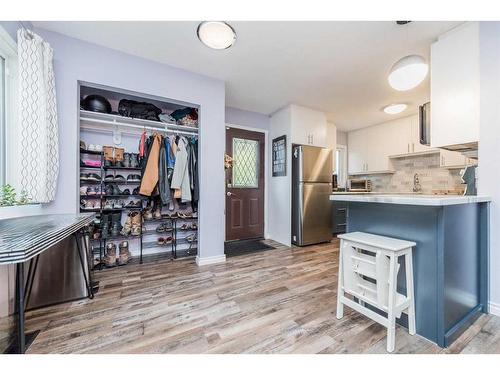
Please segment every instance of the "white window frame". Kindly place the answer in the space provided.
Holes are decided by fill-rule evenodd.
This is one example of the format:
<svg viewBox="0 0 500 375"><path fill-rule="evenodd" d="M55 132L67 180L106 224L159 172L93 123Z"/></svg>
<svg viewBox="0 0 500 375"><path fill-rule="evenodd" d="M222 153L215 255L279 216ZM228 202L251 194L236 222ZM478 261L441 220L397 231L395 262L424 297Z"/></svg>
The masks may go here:
<svg viewBox="0 0 500 375"><path fill-rule="evenodd" d="M5 95L6 99L5 106L5 127L1 135L1 142L0 146L2 154L2 165L0 165L0 185L8 183L17 188L19 185L14 161L15 159L16 131L18 119L17 107L18 87L18 66L17 45L16 41L12 38L2 26L0 26L0 54L5 61L6 80L5 83Z"/></svg>
<svg viewBox="0 0 500 375"><path fill-rule="evenodd" d="M338 162L341 167L341 171L336 170L335 172L337 175L337 183L339 188L346 188L347 186L347 179L348 175L347 170L347 145L337 144L336 147L336 151L339 151L340 160L338 160Z"/></svg>

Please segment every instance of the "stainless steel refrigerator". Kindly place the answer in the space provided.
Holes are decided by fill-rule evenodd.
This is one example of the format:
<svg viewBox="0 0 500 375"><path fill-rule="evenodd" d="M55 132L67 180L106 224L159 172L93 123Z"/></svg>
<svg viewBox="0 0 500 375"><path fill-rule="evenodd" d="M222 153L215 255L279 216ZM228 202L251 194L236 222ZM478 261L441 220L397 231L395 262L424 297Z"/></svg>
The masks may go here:
<svg viewBox="0 0 500 375"><path fill-rule="evenodd" d="M331 149L310 146L294 145L292 149L292 244L302 246L326 242L332 240L332 205L329 197L332 192L333 155Z"/></svg>

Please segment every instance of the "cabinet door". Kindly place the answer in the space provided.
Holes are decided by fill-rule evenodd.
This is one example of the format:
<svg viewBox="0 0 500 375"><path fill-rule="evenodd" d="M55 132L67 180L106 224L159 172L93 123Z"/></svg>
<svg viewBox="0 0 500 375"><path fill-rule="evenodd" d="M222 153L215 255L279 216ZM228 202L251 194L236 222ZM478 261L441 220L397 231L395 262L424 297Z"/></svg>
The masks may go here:
<svg viewBox="0 0 500 375"><path fill-rule="evenodd" d="M364 129L363 132L366 142L364 158L365 160L365 170L368 172L374 172L388 170L388 143L389 127L382 125L378 126L374 126Z"/></svg>
<svg viewBox="0 0 500 375"><path fill-rule="evenodd" d="M464 167L466 164L466 160L467 158L463 155L461 153L447 150L441 150L440 158L441 156L440 165L443 167L448 167L446 168L455 167Z"/></svg>
<svg viewBox="0 0 500 375"><path fill-rule="evenodd" d="M398 155L405 154L411 152L410 148L411 128L411 117L410 117L392 121L383 125L386 129L384 132L386 140L387 155Z"/></svg>
<svg viewBox="0 0 500 375"><path fill-rule="evenodd" d="M431 128L431 147L438 147L473 142L477 142L479 138L479 84L480 80L479 71L479 26L477 22L469 22L446 34L431 46Z"/></svg>
<svg viewBox="0 0 500 375"><path fill-rule="evenodd" d="M367 140L365 135L365 131L361 130L349 132L348 137L348 170L349 174L364 172L365 171L366 157L366 152Z"/></svg>

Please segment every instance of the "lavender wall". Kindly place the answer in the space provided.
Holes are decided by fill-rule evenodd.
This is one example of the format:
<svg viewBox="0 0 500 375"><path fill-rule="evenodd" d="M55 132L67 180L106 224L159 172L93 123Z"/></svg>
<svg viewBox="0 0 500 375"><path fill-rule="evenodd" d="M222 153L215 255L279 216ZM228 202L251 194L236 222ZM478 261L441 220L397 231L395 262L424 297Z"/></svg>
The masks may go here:
<svg viewBox="0 0 500 375"><path fill-rule="evenodd" d="M109 49L41 29L36 30L54 48L54 67L55 71L60 133L60 169L56 201L46 206L47 213L63 213L76 212L78 208L78 178L77 174L78 152L78 108L77 82L80 80L193 103L200 105L200 195L199 218L200 222L199 241L199 258L223 257L223 232L212 228L224 228L224 174L223 163L224 145L225 87L223 81L213 79Z"/></svg>
<svg viewBox="0 0 500 375"><path fill-rule="evenodd" d="M230 124L248 127L257 128L265 130L269 130L270 116L254 112L248 111L243 110L231 107L225 107L225 120L226 124Z"/></svg>

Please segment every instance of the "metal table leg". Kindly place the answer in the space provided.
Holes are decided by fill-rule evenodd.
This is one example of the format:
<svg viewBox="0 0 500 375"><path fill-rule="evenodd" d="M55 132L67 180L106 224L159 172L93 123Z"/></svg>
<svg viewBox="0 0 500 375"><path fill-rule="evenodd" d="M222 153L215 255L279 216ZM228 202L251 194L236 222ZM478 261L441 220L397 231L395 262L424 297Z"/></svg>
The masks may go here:
<svg viewBox="0 0 500 375"><path fill-rule="evenodd" d="M80 239L83 238L76 233L72 236L74 236L77 246L77 250L80 261L81 266L85 282L88 294L88 298L92 299L93 297L94 299L93 289L91 284L89 280L90 276L90 274L89 273L89 278L87 278L87 274L85 270L84 260L81 253Z"/></svg>
<svg viewBox="0 0 500 375"><path fill-rule="evenodd" d="M10 354L24 354L39 333L39 330L29 333L25 333L25 291L24 268L24 263L22 262L16 264L16 299L17 321L17 338L16 342L12 343L5 353Z"/></svg>
<svg viewBox="0 0 500 375"><path fill-rule="evenodd" d="M17 298L18 320L18 353L24 354L26 349L25 346L25 316L24 293L24 263L17 263L16 270L16 281L17 293L16 300Z"/></svg>

